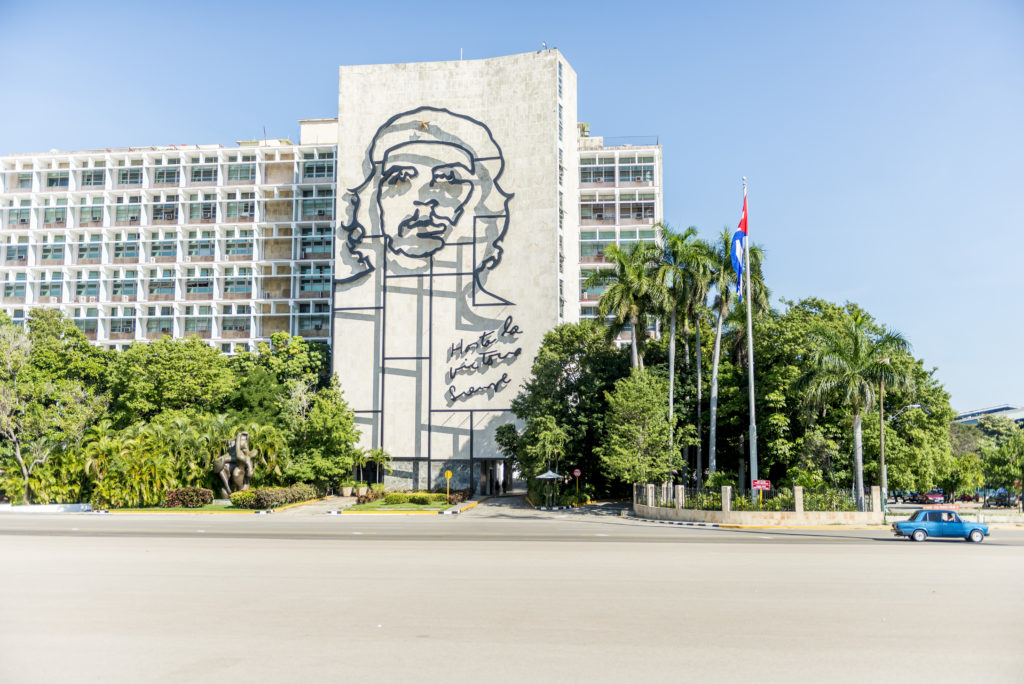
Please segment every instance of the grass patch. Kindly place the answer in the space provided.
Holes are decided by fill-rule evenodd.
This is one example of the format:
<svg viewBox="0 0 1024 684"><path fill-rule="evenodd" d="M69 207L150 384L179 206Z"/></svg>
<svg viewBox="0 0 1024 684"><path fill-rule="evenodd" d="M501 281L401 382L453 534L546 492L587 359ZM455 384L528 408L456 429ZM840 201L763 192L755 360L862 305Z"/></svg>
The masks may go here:
<svg viewBox="0 0 1024 684"><path fill-rule="evenodd" d="M450 508L450 505L442 501L436 501L421 505L409 503L393 504L386 504L384 499L382 498L369 503L355 505L345 509L354 511L442 511Z"/></svg>
<svg viewBox="0 0 1024 684"><path fill-rule="evenodd" d="M191 508L177 507L171 508L159 507L127 508L109 509L118 512L192 512L215 511L242 511L246 509L241 509L229 504L209 504L196 508Z"/></svg>

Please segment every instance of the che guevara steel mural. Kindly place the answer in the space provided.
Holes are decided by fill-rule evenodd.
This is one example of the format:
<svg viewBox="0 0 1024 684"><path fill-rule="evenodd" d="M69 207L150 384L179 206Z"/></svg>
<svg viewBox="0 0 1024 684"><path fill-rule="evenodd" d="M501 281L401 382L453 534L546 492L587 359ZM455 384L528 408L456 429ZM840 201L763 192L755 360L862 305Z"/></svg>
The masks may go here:
<svg viewBox="0 0 1024 684"><path fill-rule="evenodd" d="M374 446L381 446L397 457L439 462L454 458L482 457L478 425L491 413L506 410L520 379L516 372L524 363L514 298L487 285L493 273L508 262L503 246L510 224L511 194L500 185L505 163L501 148L485 123L443 108L424 106L392 116L374 133L363 162L363 181L348 194L349 211L340 228L335 285L335 345L343 345L335 370L340 376L369 385L350 400Z"/></svg>

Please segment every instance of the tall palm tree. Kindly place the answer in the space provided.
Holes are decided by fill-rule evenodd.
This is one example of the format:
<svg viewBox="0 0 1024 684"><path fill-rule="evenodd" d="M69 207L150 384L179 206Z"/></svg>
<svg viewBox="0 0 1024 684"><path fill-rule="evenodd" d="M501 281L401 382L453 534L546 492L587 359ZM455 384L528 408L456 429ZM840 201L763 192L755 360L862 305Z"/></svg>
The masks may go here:
<svg viewBox="0 0 1024 684"><path fill-rule="evenodd" d="M714 260L716 267L712 281L716 293L713 308L716 313L716 326L712 368L709 424L708 467L710 472L715 472L716 468L717 407L718 399L718 374L721 350L723 323L736 299L736 274L731 262L731 235L728 229L723 229L714 248ZM763 260L763 250L758 246L751 244L749 249L750 255L750 285L752 292L751 304L754 310L760 312L768 309L769 293L764 283L761 268Z"/></svg>
<svg viewBox="0 0 1024 684"><path fill-rule="evenodd" d="M658 281L663 290L661 301L669 319L669 394L668 398L669 420L672 431L669 439L672 446L675 429L674 406L676 333L679 314L683 314L684 359L688 370L690 361L689 341L691 312L703 283L708 282L711 270L711 259L697 237L697 228L691 227L678 234L659 222L655 227L664 233L664 256L658 272Z"/></svg>
<svg viewBox="0 0 1024 684"><path fill-rule="evenodd" d="M631 327L631 365L635 368L643 368L643 340L649 315L656 309L658 301L657 270L663 256L661 248L650 242L637 242L627 249L613 244L606 247L605 256L614 267L610 269L600 269L591 274L584 282L584 287L608 286L601 296L598 308L599 315L609 324L609 338L614 339L628 323Z"/></svg>
<svg viewBox="0 0 1024 684"><path fill-rule="evenodd" d="M908 387L911 377L897 365L889 362L890 357L910 352L910 345L899 332L885 329L875 336L869 333L865 316L859 311L852 314L840 329L821 327L813 333L809 369L801 379L805 389L805 397L808 403L820 409L831 401L849 407L853 414L855 480L855 493L859 511L864 511L862 414L871 410L876 400L876 389L881 381L891 387Z"/></svg>

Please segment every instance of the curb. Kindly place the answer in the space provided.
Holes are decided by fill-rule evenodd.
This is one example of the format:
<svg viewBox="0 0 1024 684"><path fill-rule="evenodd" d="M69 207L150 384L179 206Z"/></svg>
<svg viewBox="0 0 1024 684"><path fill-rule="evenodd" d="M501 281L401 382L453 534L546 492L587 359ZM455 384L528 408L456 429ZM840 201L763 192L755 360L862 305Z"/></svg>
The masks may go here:
<svg viewBox="0 0 1024 684"><path fill-rule="evenodd" d="M681 526L698 527L702 527L706 528L711 527L728 527L730 526L717 523L694 522L684 521L678 521L662 520L638 518L632 518L632 519L643 522L655 523Z"/></svg>
<svg viewBox="0 0 1024 684"><path fill-rule="evenodd" d="M491 496L487 496L477 500L472 501L461 507L453 506L445 511L440 512L443 514L457 514L473 508L482 502L494 498Z"/></svg>
<svg viewBox="0 0 1024 684"><path fill-rule="evenodd" d="M253 512L249 510L228 510L214 511L169 509L153 511L131 510L116 510L95 510L90 513L99 514L144 514L196 514L205 515L232 514L249 514Z"/></svg>
<svg viewBox="0 0 1024 684"><path fill-rule="evenodd" d="M344 515L438 515L443 513L443 511L421 511L409 510L405 511L401 510L376 510L360 511L340 510L336 512L328 512L329 514Z"/></svg>

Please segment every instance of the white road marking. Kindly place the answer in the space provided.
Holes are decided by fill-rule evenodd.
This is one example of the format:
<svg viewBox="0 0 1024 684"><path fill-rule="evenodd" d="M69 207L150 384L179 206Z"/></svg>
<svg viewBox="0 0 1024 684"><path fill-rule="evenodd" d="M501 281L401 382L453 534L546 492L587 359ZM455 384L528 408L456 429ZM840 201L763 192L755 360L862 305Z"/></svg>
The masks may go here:
<svg viewBox="0 0 1024 684"><path fill-rule="evenodd" d="M205 530L196 530L197 533L205 533Z"/></svg>

